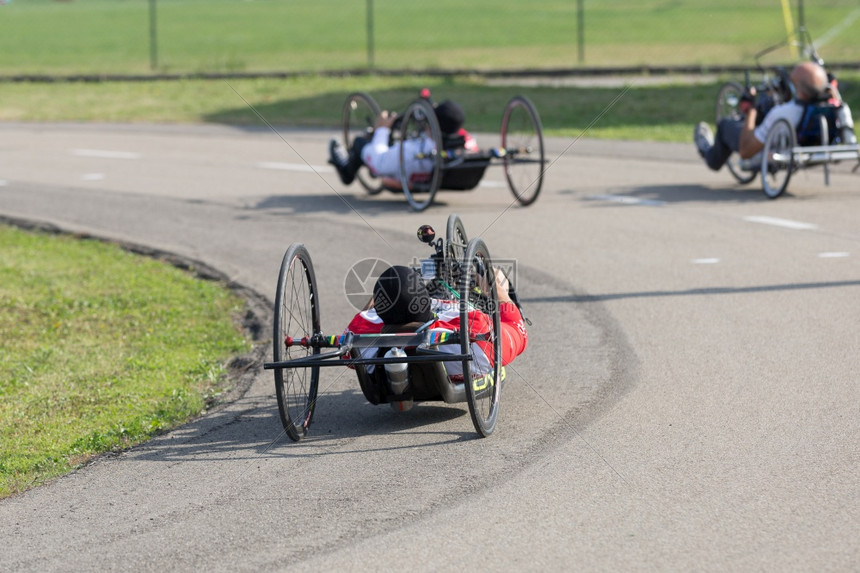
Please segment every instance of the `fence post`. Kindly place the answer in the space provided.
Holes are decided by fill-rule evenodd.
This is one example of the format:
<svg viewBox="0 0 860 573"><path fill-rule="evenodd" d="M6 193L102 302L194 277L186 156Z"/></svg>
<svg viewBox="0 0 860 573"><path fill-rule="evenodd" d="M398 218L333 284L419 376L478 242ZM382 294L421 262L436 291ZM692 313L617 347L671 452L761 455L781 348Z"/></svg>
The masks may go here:
<svg viewBox="0 0 860 573"><path fill-rule="evenodd" d="M374 31L373 0L367 0L367 13L366 17L367 25L367 50L368 70L374 70Z"/></svg>
<svg viewBox="0 0 860 573"><path fill-rule="evenodd" d="M155 71L158 65L157 42L157 29L156 6L156 0L149 0L150 30L150 62L151 70Z"/></svg>
<svg viewBox="0 0 860 573"><path fill-rule="evenodd" d="M578 58L579 64L583 64L585 60L585 51L584 28L584 0L577 0L577 24Z"/></svg>

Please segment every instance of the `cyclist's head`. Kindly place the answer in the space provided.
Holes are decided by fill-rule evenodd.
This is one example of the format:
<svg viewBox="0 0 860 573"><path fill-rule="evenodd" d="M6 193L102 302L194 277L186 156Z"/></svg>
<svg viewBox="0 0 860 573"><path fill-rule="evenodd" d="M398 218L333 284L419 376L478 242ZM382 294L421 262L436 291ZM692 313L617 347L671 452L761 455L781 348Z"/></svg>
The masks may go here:
<svg viewBox="0 0 860 573"><path fill-rule="evenodd" d="M429 293L421 277L415 270L402 266L392 266L384 271L378 279L374 287L374 306L378 315L385 324L404 324L414 322L424 323L432 319L431 300Z"/></svg>
<svg viewBox="0 0 860 573"><path fill-rule="evenodd" d="M461 106L452 100L446 100L436 106L435 112L441 131L445 134L456 134L465 122L465 113Z"/></svg>
<svg viewBox="0 0 860 573"><path fill-rule="evenodd" d="M799 101L813 101L822 95L826 90L828 86L828 80L826 71L819 65L813 62L803 62L794 67L791 73L790 79L795 89L796 97Z"/></svg>

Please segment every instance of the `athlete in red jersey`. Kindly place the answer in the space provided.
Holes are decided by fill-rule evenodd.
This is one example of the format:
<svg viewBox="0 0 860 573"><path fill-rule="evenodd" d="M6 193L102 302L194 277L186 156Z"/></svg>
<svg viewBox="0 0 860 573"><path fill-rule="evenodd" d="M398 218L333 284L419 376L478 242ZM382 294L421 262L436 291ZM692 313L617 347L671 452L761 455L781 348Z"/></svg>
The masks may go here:
<svg viewBox="0 0 860 573"><path fill-rule="evenodd" d="M366 309L356 314L347 327L347 331L357 334L376 334L381 332L386 325L409 325L416 327L430 323L427 328L444 332L457 332L460 327L459 301L431 298L418 272L407 267L393 266L381 274L374 288L374 295ZM508 293L508 280L501 271L496 270L496 285L500 306L502 365L507 365L526 349L528 339L523 317ZM473 347L475 354L476 374L492 365L489 349L483 348L488 342L474 342ZM469 316L471 330L477 333L490 331L491 318L479 310L471 310ZM449 377L462 376L462 365L456 362L445 362ZM460 354L459 344L439 345L439 351ZM364 357L376 356L377 348L369 348L362 351ZM367 369L372 372L372 365Z"/></svg>

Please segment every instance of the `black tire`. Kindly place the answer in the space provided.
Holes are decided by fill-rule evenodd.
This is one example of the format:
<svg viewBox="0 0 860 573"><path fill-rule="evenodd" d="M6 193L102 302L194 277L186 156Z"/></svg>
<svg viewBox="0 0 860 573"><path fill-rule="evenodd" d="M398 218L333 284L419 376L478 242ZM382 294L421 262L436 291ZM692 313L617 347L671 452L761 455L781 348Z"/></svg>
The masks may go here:
<svg viewBox="0 0 860 573"><path fill-rule="evenodd" d="M354 92L349 95L344 104L342 117L343 129L343 141L347 150L351 150L354 140L358 137L371 137L377 119L381 113L381 108L370 95L364 92ZM355 177L370 196L380 193L383 189L382 181L374 177L364 168L360 168Z"/></svg>
<svg viewBox="0 0 860 573"><path fill-rule="evenodd" d="M278 281L275 304L273 338L274 361L278 362L318 354L319 348L314 349L297 345L287 347L285 341L287 336L294 339L309 338L320 332L320 312L316 280L310 257L305 247L299 243L294 243L287 250L282 261ZM314 413L318 389L319 367L274 369L276 393L281 420L285 431L292 440L298 441L306 435Z"/></svg>
<svg viewBox="0 0 860 573"><path fill-rule="evenodd" d="M739 109L740 99L745 90L741 84L737 82L731 81L722 85L718 93L715 109L715 119L717 127L722 119L727 118L738 120L741 119L742 115ZM746 171L740 168L739 157L737 154L732 154L726 163L726 165L733 177L741 184L746 184L752 181L757 175L757 171Z"/></svg>
<svg viewBox="0 0 860 573"><path fill-rule="evenodd" d="M465 267L460 285L460 330L462 354L471 354L475 360L463 360L463 373L469 410L475 429L481 437L487 437L494 431L498 417L501 395L502 350L501 346L499 305L492 262L486 246L482 239L476 238L470 241L466 250ZM487 333L477 324L473 310L481 311L490 319ZM487 362L483 356L491 359L492 367Z"/></svg>
<svg viewBox="0 0 860 573"><path fill-rule="evenodd" d="M761 178L764 192L768 198L775 199L785 191L794 169L794 164L792 150L796 144L796 135L794 129L786 119L778 119L766 136L762 153Z"/></svg>
<svg viewBox="0 0 860 573"><path fill-rule="evenodd" d="M501 149L504 150L503 155L504 170L509 188L517 201L524 206L530 205L537 199L542 187L545 162L545 153L541 122L536 109L528 98L521 96L515 96L507 104L503 113L501 128Z"/></svg>
<svg viewBox="0 0 860 573"><path fill-rule="evenodd" d="M416 211L423 211L432 203L441 182L442 168L442 148L441 131L432 105L426 99L419 99L412 103L407 109L402 119L400 130L399 163L400 167L400 180L404 195L412 208ZM430 172L428 180L419 182L410 181L410 174L406 169L407 163L414 161L419 156Z"/></svg>
<svg viewBox="0 0 860 573"><path fill-rule="evenodd" d="M456 287L459 283L459 267L464 258L468 244L468 238L463 224L460 218L457 214L451 214L448 218L446 228L444 260L442 273L442 277L449 286Z"/></svg>
<svg viewBox="0 0 860 573"><path fill-rule="evenodd" d="M828 121L824 114L819 114L819 120L820 146L826 146L830 145L830 137ZM825 161L822 165L824 173L825 185L830 185L830 176L829 163Z"/></svg>

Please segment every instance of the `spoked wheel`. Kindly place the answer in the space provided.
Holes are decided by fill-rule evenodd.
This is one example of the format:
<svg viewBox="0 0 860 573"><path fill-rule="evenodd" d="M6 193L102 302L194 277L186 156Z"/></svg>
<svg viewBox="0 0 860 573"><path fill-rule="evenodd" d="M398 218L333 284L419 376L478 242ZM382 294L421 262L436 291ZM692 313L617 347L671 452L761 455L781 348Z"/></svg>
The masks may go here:
<svg viewBox="0 0 860 573"><path fill-rule="evenodd" d="M787 186L794 169L794 164L792 150L795 145L796 136L793 128L787 120L781 119L775 123L766 136L762 153L762 160L761 173L763 189L768 198L774 199L783 193Z"/></svg>
<svg viewBox="0 0 860 573"><path fill-rule="evenodd" d="M443 279L452 287L458 285L460 273L458 272L459 266L464 258L468 244L468 238L463 224L460 218L457 214L452 214L448 216L446 232L443 272Z"/></svg>
<svg viewBox="0 0 860 573"><path fill-rule="evenodd" d="M371 138L377 118L381 113L381 109L372 97L364 92L355 92L348 96L343 108L343 141L347 150L351 150L354 140L359 137ZM383 187L381 180L373 177L363 167L357 174L356 178L369 194L374 195L382 191Z"/></svg>
<svg viewBox="0 0 860 573"><path fill-rule="evenodd" d="M441 131L432 105L426 99L418 99L407 108L401 123L399 155L400 177L403 192L411 207L417 211L423 211L431 204L440 185L442 172L442 151Z"/></svg>
<svg viewBox="0 0 860 573"><path fill-rule="evenodd" d="M501 147L503 151L504 171L510 189L517 201L524 206L529 205L536 200L542 187L545 156L541 122L535 107L526 97L515 96L507 103L503 115L501 129Z"/></svg>
<svg viewBox="0 0 860 573"><path fill-rule="evenodd" d="M482 438L488 436L494 431L497 421L501 397L502 347L501 349L499 303L496 290L493 266L486 246L482 239L474 238L468 244L464 260L465 266L460 285L460 320L461 354L472 354L473 360L463 360L463 372L469 410L475 428Z"/></svg>
<svg viewBox="0 0 860 573"><path fill-rule="evenodd" d="M830 145L830 139L829 126L826 118L823 113L819 117L820 146L825 146ZM830 182L830 176L829 163L825 161L822 166L824 171L825 184L829 186Z"/></svg>
<svg viewBox="0 0 860 573"><path fill-rule="evenodd" d="M731 81L722 85L718 93L715 114L717 127L723 118L741 119L742 115L739 109L740 99L745 89L737 82ZM725 164L730 172L737 181L742 184L746 184L752 181L758 174L754 171L746 171L741 169L739 162L739 156L733 153Z"/></svg>
<svg viewBox="0 0 860 573"><path fill-rule="evenodd" d="M309 254L303 244L293 243L285 253L280 270L275 304L273 340L275 362L295 359L319 353L319 348L313 349L296 344L288 347L285 342L289 336L296 341L320 332L320 311L317 298L318 292L314 272ZM277 397L281 420L285 431L292 440L297 441L305 437L313 415L318 391L319 367L275 369L274 374Z"/></svg>

